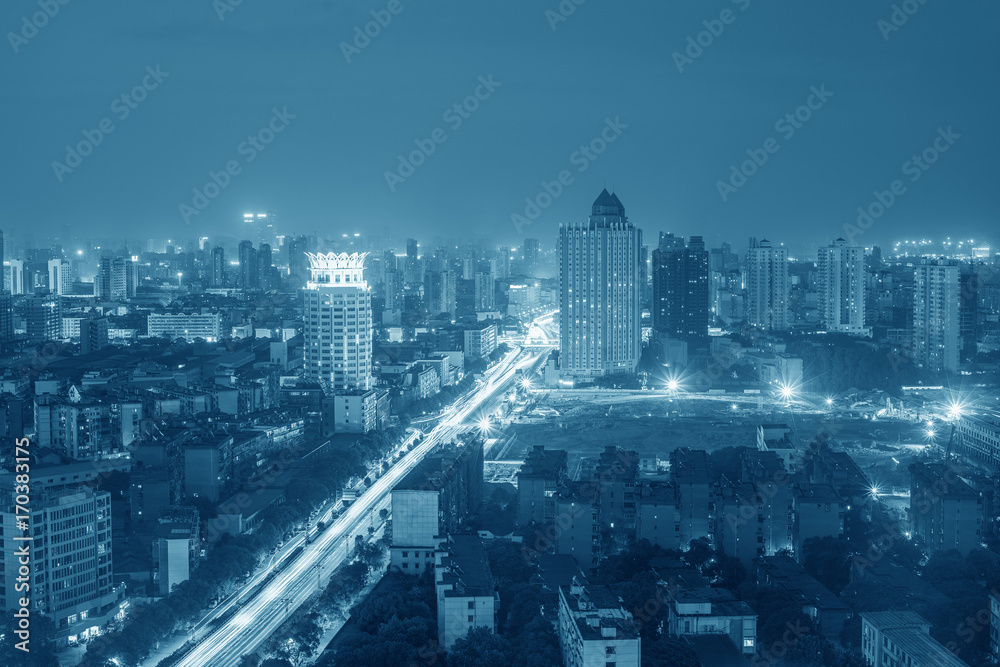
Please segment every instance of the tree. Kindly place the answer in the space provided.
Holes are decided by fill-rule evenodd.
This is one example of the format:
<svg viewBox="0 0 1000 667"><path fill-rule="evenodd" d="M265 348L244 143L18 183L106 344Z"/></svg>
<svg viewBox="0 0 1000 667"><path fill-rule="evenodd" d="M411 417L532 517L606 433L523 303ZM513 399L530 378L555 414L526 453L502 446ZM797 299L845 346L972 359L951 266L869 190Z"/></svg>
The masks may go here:
<svg viewBox="0 0 1000 667"><path fill-rule="evenodd" d="M820 538L807 539L803 545L803 566L809 573L833 593L838 595L849 582L850 576L850 549L846 541L829 536Z"/></svg>
<svg viewBox="0 0 1000 667"><path fill-rule="evenodd" d="M478 627L473 629L464 637L456 641L448 654L448 667L509 667L517 662L517 653L508 640L495 634L486 627Z"/></svg>
<svg viewBox="0 0 1000 667"><path fill-rule="evenodd" d="M642 642L641 653L642 667L658 667L664 665L671 665L677 667L700 667L697 655L689 643L684 638L663 636L655 640Z"/></svg>

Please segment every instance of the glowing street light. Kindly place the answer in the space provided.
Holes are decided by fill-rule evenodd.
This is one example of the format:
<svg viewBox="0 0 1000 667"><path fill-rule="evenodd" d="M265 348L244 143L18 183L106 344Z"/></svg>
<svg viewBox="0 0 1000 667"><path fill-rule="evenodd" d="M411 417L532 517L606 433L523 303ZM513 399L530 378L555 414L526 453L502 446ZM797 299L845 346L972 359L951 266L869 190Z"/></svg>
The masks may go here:
<svg viewBox="0 0 1000 667"><path fill-rule="evenodd" d="M490 426L490 422L488 418L485 418L479 421L479 427L481 431L485 432L489 430Z"/></svg>
<svg viewBox="0 0 1000 667"><path fill-rule="evenodd" d="M829 406L833 404L833 399L829 397L825 400L827 406Z"/></svg>
<svg viewBox="0 0 1000 667"><path fill-rule="evenodd" d="M734 404L731 404L731 409L732 411L736 411L738 410L738 406L736 403L732 403Z"/></svg>
<svg viewBox="0 0 1000 667"><path fill-rule="evenodd" d="M679 382L675 379L671 379L667 381L667 386L670 391L676 391L679 387Z"/></svg>
<svg viewBox="0 0 1000 667"><path fill-rule="evenodd" d="M780 393L783 398L787 401L789 401L793 395L793 390L791 386L782 384L780 388Z"/></svg>
<svg viewBox="0 0 1000 667"><path fill-rule="evenodd" d="M529 378L526 378L522 379L521 384L522 388L526 389L526 390L531 388L532 384L530 379Z"/></svg>

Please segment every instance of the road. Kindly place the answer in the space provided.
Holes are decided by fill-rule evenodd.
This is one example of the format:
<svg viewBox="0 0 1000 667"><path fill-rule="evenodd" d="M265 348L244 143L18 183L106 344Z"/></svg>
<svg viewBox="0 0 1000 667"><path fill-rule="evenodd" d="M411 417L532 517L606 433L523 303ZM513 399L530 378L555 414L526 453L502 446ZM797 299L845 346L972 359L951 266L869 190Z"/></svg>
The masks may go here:
<svg viewBox="0 0 1000 667"><path fill-rule="evenodd" d="M515 379L518 370L533 366L549 349L517 350L510 353L487 373L487 380L455 405L428 434L344 511L338 519L322 533L233 617L200 639L198 645L178 663L179 667L230 667L238 664L242 656L254 650L272 634L294 610L321 588L323 582L345 559L356 535L368 536L367 528L381 509L389 507L391 489L433 449L452 440L461 433L476 426L482 416L496 409Z"/></svg>

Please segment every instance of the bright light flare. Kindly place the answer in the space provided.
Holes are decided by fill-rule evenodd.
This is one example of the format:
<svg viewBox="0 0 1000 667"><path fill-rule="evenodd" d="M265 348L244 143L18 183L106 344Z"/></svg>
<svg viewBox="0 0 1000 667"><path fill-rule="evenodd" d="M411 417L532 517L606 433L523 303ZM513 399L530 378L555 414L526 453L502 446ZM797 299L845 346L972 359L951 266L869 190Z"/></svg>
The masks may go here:
<svg viewBox="0 0 1000 667"><path fill-rule="evenodd" d="M738 410L738 405L735 403L734 402L731 406L731 410L736 411Z"/></svg>
<svg viewBox="0 0 1000 667"><path fill-rule="evenodd" d="M679 382L675 379L671 379L667 381L667 386L670 391L676 391L679 387Z"/></svg>
<svg viewBox="0 0 1000 667"><path fill-rule="evenodd" d="M484 431L488 431L490 427L490 421L487 419L484 419L480 420L478 425L479 425L480 430Z"/></svg>
<svg viewBox="0 0 1000 667"><path fill-rule="evenodd" d="M786 400L791 398L794 392L791 386L782 384L780 388L780 392L782 397L786 399Z"/></svg>
<svg viewBox="0 0 1000 667"><path fill-rule="evenodd" d="M521 382L521 387L525 389L530 389L532 386L531 380L528 378L524 378Z"/></svg>
<svg viewBox="0 0 1000 667"><path fill-rule="evenodd" d="M926 430L926 435L930 438L934 438L936 434L935 430L931 428L930 428Z"/></svg>
<svg viewBox="0 0 1000 667"><path fill-rule="evenodd" d="M828 406L833 404L833 399L829 397L825 399L826 405L828 405Z"/></svg>

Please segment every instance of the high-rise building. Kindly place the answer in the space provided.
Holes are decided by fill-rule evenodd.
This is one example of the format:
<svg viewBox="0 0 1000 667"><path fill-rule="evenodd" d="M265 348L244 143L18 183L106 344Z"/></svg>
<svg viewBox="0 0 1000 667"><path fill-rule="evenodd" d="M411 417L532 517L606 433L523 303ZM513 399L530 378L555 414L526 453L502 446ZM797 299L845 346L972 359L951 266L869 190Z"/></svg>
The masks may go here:
<svg viewBox="0 0 1000 667"><path fill-rule="evenodd" d="M457 277L454 271L447 270L428 272L424 277L425 289L425 300L427 304L428 313L432 316L442 313L455 314L457 306Z"/></svg>
<svg viewBox="0 0 1000 667"><path fill-rule="evenodd" d="M494 279L492 273L477 272L474 279L475 301L475 310L479 312L486 311L491 311L495 309L495 300Z"/></svg>
<svg viewBox="0 0 1000 667"><path fill-rule="evenodd" d="M418 243L416 239L411 238L406 240L405 278L408 283L418 283L422 282L423 278L418 250Z"/></svg>
<svg viewBox="0 0 1000 667"><path fill-rule="evenodd" d="M18 260L12 259L7 261L7 265L4 268L5 283L9 292L13 295L20 295L25 293L24 266L23 260Z"/></svg>
<svg viewBox="0 0 1000 667"><path fill-rule="evenodd" d="M640 355L640 324L638 267L641 232L627 220L623 205L617 197L604 189L593 205L589 223L562 225L559 232L560 296L560 357L561 371L565 376L580 379L590 379L608 374L631 373L635 371Z"/></svg>
<svg viewBox="0 0 1000 667"><path fill-rule="evenodd" d="M226 269L224 248L219 246L212 249L210 283L211 287L218 288L225 286L226 282Z"/></svg>
<svg viewBox="0 0 1000 667"><path fill-rule="evenodd" d="M136 262L132 258L124 257L102 257L99 261L99 268L94 285L94 293L97 298L112 301L125 301L135 296L138 283L138 278Z"/></svg>
<svg viewBox="0 0 1000 667"><path fill-rule="evenodd" d="M135 260L129 257L115 257L111 263L111 282L110 287L111 299L115 301L124 301L135 297L138 284L137 266Z"/></svg>
<svg viewBox="0 0 1000 667"><path fill-rule="evenodd" d="M849 245L844 239L838 238L829 246L819 249L817 265L819 274L819 306L821 321L828 331L858 335L869 335L871 330L865 327L865 300L864 296L865 276L865 262L863 248Z"/></svg>
<svg viewBox="0 0 1000 667"><path fill-rule="evenodd" d="M659 333L683 339L704 339L708 336L709 316L709 283L708 254L701 236L694 236L686 246L682 239L669 235L661 236L660 248L653 251L653 282L652 315L653 327Z"/></svg>
<svg viewBox="0 0 1000 667"><path fill-rule="evenodd" d="M252 242L248 240L243 240L239 245L239 264L240 276L239 287L245 291L251 291L259 288L259 267L257 257L257 251L255 250Z"/></svg>
<svg viewBox="0 0 1000 667"><path fill-rule="evenodd" d="M62 259L51 259L48 261L49 275L49 288L51 292L60 296L72 294L72 286L73 280L71 267L69 261Z"/></svg>
<svg viewBox="0 0 1000 667"><path fill-rule="evenodd" d="M274 271L271 246L267 243L261 243L257 252L258 276L258 280L260 288L267 291L276 287L276 275L274 275Z"/></svg>
<svg viewBox="0 0 1000 667"><path fill-rule="evenodd" d="M306 254L309 250L309 239L305 236L298 236L291 239L288 243L288 262L289 276L292 283L295 287L300 287L305 285L309 277L308 263Z"/></svg>
<svg viewBox="0 0 1000 667"><path fill-rule="evenodd" d="M538 239L530 238L525 238L522 250L523 272L529 275L534 275L539 266L540 254L540 243Z"/></svg>
<svg viewBox="0 0 1000 667"><path fill-rule="evenodd" d="M751 325L769 331L778 331L787 330L789 325L788 306L789 280L787 250L782 247L775 247L766 239L761 241L751 238L745 267L746 305L746 320Z"/></svg>
<svg viewBox="0 0 1000 667"><path fill-rule="evenodd" d="M3 350L8 342L12 340L13 336L13 316L12 312L13 302L13 298L9 292L0 290L0 350Z"/></svg>
<svg viewBox="0 0 1000 667"><path fill-rule="evenodd" d="M39 293L29 296L27 302L26 323L27 334L29 340L35 343L56 340L61 338L62 329L61 300L59 296L46 293Z"/></svg>
<svg viewBox="0 0 1000 667"><path fill-rule="evenodd" d="M98 271L94 281L94 294L98 299L111 300L111 257L100 257L98 265Z"/></svg>
<svg viewBox="0 0 1000 667"><path fill-rule="evenodd" d="M960 346L959 299L959 266L947 260L925 260L914 268L914 295L912 309L912 352L914 361L932 371L958 372Z"/></svg>
<svg viewBox="0 0 1000 667"><path fill-rule="evenodd" d="M0 576L4 591L0 598L0 610L9 617L21 606L20 598L30 598L30 613L48 616L55 625L57 647L95 637L113 619L123 613L123 589L115 588L112 571L112 519L109 493L92 490L89 486L50 486L42 480L33 482L29 516L17 510L23 508L14 504L15 474L1 475L0 521L4 529L0 534L5 574ZM30 596L13 584L20 566L18 552L26 543L31 550ZM30 533L18 528L25 521L30 527ZM25 535L33 536L33 542L18 541Z"/></svg>
<svg viewBox="0 0 1000 667"><path fill-rule="evenodd" d="M511 251L509 247L505 247L501 246L498 250L496 258L496 275L497 279L504 280L510 277L510 259Z"/></svg>
<svg viewBox="0 0 1000 667"><path fill-rule="evenodd" d="M0 229L0 271L3 271L5 257L4 234L2 229ZM0 293L10 288L5 283L6 274L0 277Z"/></svg>
<svg viewBox="0 0 1000 667"><path fill-rule="evenodd" d="M364 264L367 253L341 254L310 254L311 278L303 292L305 349L304 354L304 370L307 377L330 382L334 390L370 389L372 384L372 349L373 327L370 289L364 277Z"/></svg>

